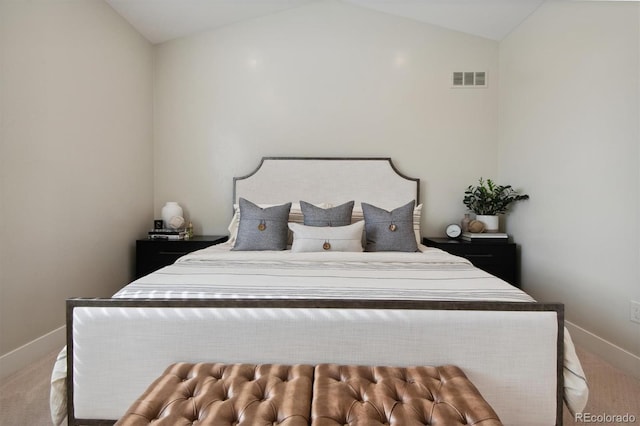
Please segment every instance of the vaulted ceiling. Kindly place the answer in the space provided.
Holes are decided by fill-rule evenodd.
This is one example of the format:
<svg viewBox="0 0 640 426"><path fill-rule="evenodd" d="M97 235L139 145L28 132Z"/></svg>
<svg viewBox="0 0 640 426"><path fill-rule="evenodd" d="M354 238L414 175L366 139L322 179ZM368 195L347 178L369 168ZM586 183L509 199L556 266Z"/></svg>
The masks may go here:
<svg viewBox="0 0 640 426"><path fill-rule="evenodd" d="M152 43L160 43L204 31L302 6L323 0L106 0L112 7ZM507 35L542 4L545 0L339 0L363 7L495 40L500 40Z"/></svg>

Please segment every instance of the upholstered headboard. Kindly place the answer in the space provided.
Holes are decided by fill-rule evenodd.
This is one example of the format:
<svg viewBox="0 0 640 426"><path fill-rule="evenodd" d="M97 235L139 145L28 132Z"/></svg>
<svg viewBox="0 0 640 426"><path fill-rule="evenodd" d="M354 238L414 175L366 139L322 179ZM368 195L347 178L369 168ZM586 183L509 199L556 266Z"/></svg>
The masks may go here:
<svg viewBox="0 0 640 426"><path fill-rule="evenodd" d="M259 204L277 204L302 200L312 203L330 203L336 205L353 200L358 204L363 201L387 209L393 209L414 199L419 203L419 179L406 177L396 169L390 158L324 158L264 157L256 170L248 175L234 178L234 204L242 197Z"/></svg>

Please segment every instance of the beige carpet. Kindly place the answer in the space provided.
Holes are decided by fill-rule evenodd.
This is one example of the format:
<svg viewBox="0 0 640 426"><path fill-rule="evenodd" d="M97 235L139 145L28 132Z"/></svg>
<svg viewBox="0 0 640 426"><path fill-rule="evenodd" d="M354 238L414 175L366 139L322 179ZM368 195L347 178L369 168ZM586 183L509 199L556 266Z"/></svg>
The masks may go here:
<svg viewBox="0 0 640 426"><path fill-rule="evenodd" d="M0 426L43 426L51 424L48 407L49 395L49 380L51 371L57 351L39 361L8 377L0 383ZM630 414L635 416L635 422L630 424L640 424L640 380L624 375L623 373L592 354L578 348L578 354L588 379L590 388L590 399L584 413L590 413L594 416L606 414L613 415L619 415ZM583 422L575 422L569 412L565 408L564 419L564 425L572 425L587 424ZM592 425L601 424L591 422ZM621 424L619 423L604 423L608 424Z"/></svg>
<svg viewBox="0 0 640 426"><path fill-rule="evenodd" d="M0 381L0 426L41 426L52 425L49 413L49 386L51 373L58 351L56 351L35 363Z"/></svg>
<svg viewBox="0 0 640 426"><path fill-rule="evenodd" d="M588 423L574 420L566 408L564 412L564 425L597 424L608 424L612 425L629 424L640 425L640 380L628 376L596 356L577 347L577 353L587 377L590 393L588 402L584 412L595 416L607 414L612 415L623 415L628 414L635 417L635 422L624 423L620 422Z"/></svg>

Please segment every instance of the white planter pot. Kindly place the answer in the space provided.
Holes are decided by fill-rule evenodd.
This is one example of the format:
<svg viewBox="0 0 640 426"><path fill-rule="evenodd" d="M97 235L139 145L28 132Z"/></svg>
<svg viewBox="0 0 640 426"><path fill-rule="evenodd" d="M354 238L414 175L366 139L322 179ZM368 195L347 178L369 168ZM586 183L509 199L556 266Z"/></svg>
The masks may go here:
<svg viewBox="0 0 640 426"><path fill-rule="evenodd" d="M485 225L485 232L494 233L499 231L499 215L476 215L476 220L483 222Z"/></svg>

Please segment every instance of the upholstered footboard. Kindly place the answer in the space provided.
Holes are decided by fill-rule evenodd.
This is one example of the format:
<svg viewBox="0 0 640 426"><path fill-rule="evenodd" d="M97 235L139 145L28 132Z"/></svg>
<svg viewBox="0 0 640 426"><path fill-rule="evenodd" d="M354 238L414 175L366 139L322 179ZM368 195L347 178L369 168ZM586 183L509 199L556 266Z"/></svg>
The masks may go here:
<svg viewBox="0 0 640 426"><path fill-rule="evenodd" d="M561 425L562 401L563 306L557 304L482 302L251 300L169 300L77 299L68 301L68 411L70 424L86 424L113 423L167 366L176 362L266 363L313 365L327 363L373 366L458 365L506 425Z"/></svg>

